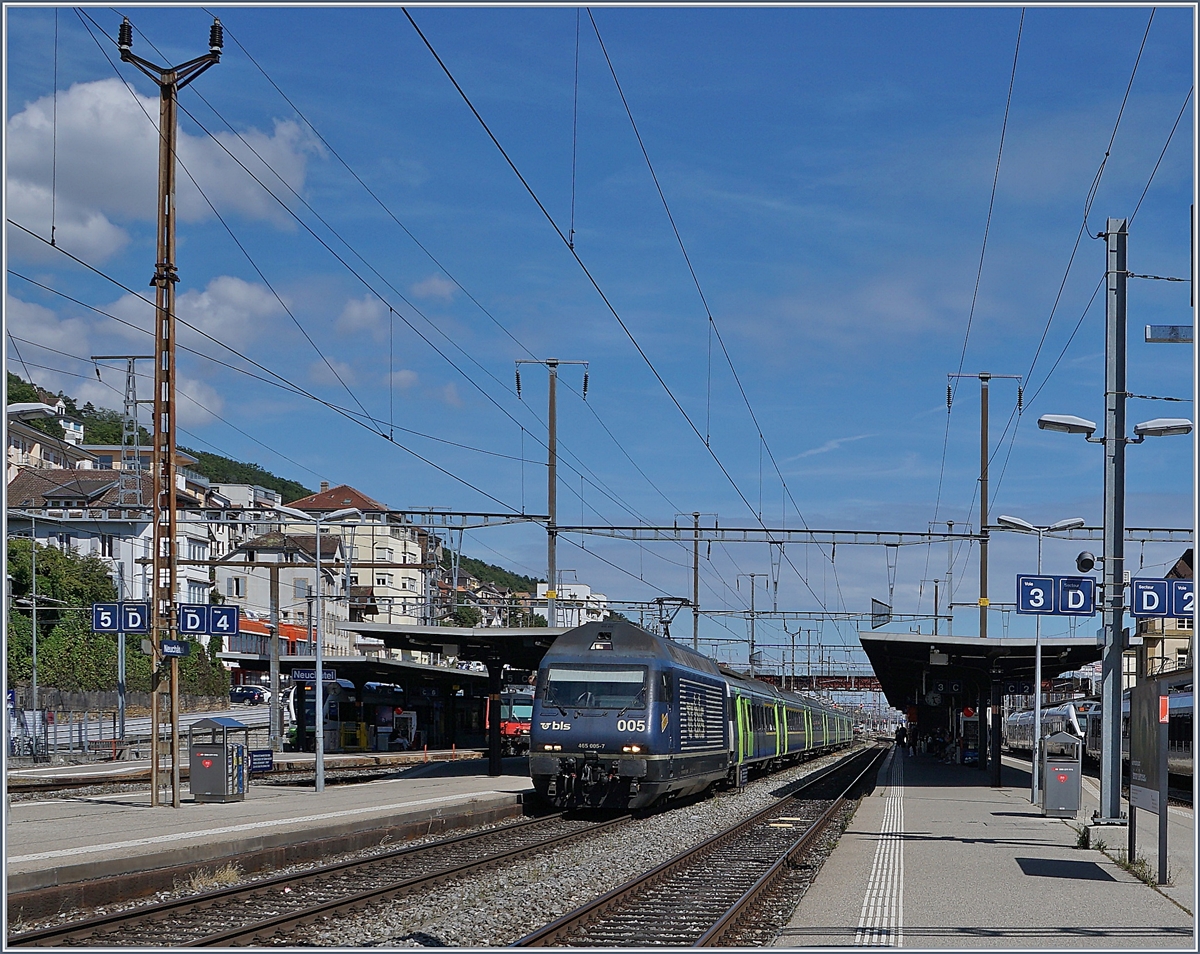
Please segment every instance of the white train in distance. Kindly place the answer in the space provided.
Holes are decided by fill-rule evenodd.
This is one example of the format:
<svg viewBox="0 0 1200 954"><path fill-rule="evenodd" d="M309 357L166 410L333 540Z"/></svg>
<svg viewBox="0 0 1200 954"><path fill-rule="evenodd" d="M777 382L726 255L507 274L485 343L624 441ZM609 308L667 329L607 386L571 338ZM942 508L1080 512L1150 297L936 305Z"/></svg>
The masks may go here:
<svg viewBox="0 0 1200 954"><path fill-rule="evenodd" d="M1094 700L1081 700L1044 708L1042 712L1042 738L1060 732L1067 732L1084 742L1085 756L1099 763L1101 752L1101 704ZM1190 690L1171 693L1169 697L1168 748L1168 767L1171 774L1191 777L1193 770L1192 735L1193 694ZM1010 714L1003 725L1003 744L1011 751L1032 752L1034 745L1033 724L1035 715L1031 709ZM1129 757L1129 699L1127 693L1123 700L1122 739L1123 760Z"/></svg>

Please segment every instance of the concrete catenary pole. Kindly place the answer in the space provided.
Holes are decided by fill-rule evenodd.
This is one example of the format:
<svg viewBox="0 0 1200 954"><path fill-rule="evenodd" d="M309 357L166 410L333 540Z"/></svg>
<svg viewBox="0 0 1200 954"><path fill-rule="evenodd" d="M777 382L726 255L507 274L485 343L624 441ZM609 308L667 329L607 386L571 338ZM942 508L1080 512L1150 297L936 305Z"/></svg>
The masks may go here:
<svg viewBox="0 0 1200 954"><path fill-rule="evenodd" d="M1102 688L1101 693L1101 768L1100 821L1120 821L1121 773L1121 739L1124 585L1124 523L1126 420L1127 251L1127 221L1110 217L1107 221L1106 244L1107 252L1105 422L1104 527L1103 531L1104 565Z"/></svg>

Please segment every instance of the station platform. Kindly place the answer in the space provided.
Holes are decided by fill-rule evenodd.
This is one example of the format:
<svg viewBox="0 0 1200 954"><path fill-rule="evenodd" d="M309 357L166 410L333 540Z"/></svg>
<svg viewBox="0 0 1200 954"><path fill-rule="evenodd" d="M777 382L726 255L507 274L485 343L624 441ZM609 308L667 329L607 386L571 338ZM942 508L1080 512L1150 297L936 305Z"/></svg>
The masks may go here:
<svg viewBox="0 0 1200 954"><path fill-rule="evenodd" d="M1160 889L1140 881L1114 862L1127 837L1125 828L1113 828L1106 852L1077 847L1078 833L1098 806L1098 785L1085 777L1083 803L1078 819L1048 819L1030 802L1029 763L1004 758L1000 788L991 788L986 773L974 767L942 763L927 755L909 756L894 748L881 768L874 790L863 802L775 945L786 948L876 946L917 948L1166 949L1195 950L1195 840L1192 810L1171 809L1168 858L1174 886ZM1157 816L1138 812L1138 852L1151 858L1151 870L1156 872Z"/></svg>
<svg viewBox="0 0 1200 954"><path fill-rule="evenodd" d="M244 801L196 803L185 784L180 808L150 806L150 791L15 801L8 806L5 839L7 887L10 918L32 919L75 907L88 907L165 890L199 869L215 870L231 860L247 873L403 840L422 834L490 822L522 814L524 800L532 791L526 758L504 759L504 776L488 777L488 761L480 758L415 765L396 777L348 785L329 785L319 794L310 786L249 785Z"/></svg>

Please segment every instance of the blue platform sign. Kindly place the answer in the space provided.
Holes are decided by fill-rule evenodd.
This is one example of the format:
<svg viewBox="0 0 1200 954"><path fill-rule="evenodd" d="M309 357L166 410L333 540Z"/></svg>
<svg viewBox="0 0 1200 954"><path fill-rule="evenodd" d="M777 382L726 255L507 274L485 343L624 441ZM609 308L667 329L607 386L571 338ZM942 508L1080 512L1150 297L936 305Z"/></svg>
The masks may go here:
<svg viewBox="0 0 1200 954"><path fill-rule="evenodd" d="M1131 583L1131 615L1137 618L1145 618L1166 617L1172 615L1170 601L1170 581L1163 579L1133 579Z"/></svg>
<svg viewBox="0 0 1200 954"><path fill-rule="evenodd" d="M121 627L120 631L129 634L146 634L150 632L149 604L142 602L120 602Z"/></svg>
<svg viewBox="0 0 1200 954"><path fill-rule="evenodd" d="M1065 615L1091 616L1095 614L1095 580L1090 577L1057 577L1058 589L1057 614Z"/></svg>
<svg viewBox="0 0 1200 954"><path fill-rule="evenodd" d="M183 634L192 635L204 635L208 633L209 627L209 606L205 604L182 604L179 609L178 618L178 631Z"/></svg>
<svg viewBox="0 0 1200 954"><path fill-rule="evenodd" d="M213 635L232 635L239 632L240 622L240 613L238 605L213 605L209 608L209 633Z"/></svg>
<svg viewBox="0 0 1200 954"><path fill-rule="evenodd" d="M1172 580L1171 584L1172 616L1179 618L1185 618L1193 616L1194 610L1194 595L1193 580Z"/></svg>
<svg viewBox="0 0 1200 954"><path fill-rule="evenodd" d="M1043 615L1055 614L1055 599L1057 587L1053 576L1041 576L1017 575L1017 610L1018 614Z"/></svg>
<svg viewBox="0 0 1200 954"><path fill-rule="evenodd" d="M273 771L273 749L260 749L248 751L249 761L249 771L252 773Z"/></svg>
<svg viewBox="0 0 1200 954"><path fill-rule="evenodd" d="M121 633L121 625L120 603L93 603L92 608L92 631L99 633Z"/></svg>
<svg viewBox="0 0 1200 954"><path fill-rule="evenodd" d="M1095 581L1093 577L1067 576L1017 575L1017 613L1027 615L1050 615L1091 616L1095 614Z"/></svg>

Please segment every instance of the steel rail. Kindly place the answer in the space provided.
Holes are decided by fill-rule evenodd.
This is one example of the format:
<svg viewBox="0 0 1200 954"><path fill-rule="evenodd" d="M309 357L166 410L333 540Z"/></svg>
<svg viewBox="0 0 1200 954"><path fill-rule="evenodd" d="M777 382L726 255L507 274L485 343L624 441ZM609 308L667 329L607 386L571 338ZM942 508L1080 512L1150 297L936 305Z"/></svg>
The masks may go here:
<svg viewBox="0 0 1200 954"><path fill-rule="evenodd" d="M803 792L829 777L846 769L848 762L862 755L855 755L844 761L823 768L805 780L802 788L774 804L661 864L648 872L641 874L513 943L513 947L565 946L573 930L600 918L621 905L637 892L654 885L680 871L692 866L778 813L784 805L803 796ZM872 756L872 763L878 756Z"/></svg>
<svg viewBox="0 0 1200 954"><path fill-rule="evenodd" d="M366 869L400 859L418 858L471 842L503 837L515 830L563 820L565 813L529 819L481 832L458 835L424 845L401 848L365 859L354 859L188 897L8 936L7 947L59 946L65 942L96 942L97 933L111 934L122 929L214 907L226 901L242 901L268 892L278 898L278 889L315 881L359 868ZM239 937L251 938L265 930L278 931L285 921L299 922L331 912L336 907L352 906L388 892L401 892L459 874L501 863L517 856L612 827L627 820L626 815L581 830L564 833L517 848L510 849L424 875L413 876L372 891L349 896L314 908L299 910L290 915L245 925L235 930L178 943L173 946L201 946L234 942Z"/></svg>
<svg viewBox="0 0 1200 954"><path fill-rule="evenodd" d="M770 891L798 855L807 850L828 827L838 812L846 803L848 796L879 763L887 752L888 748L881 748L834 802L782 855L714 924L693 946L702 947L714 947L729 943L752 910L755 903Z"/></svg>
<svg viewBox="0 0 1200 954"><path fill-rule="evenodd" d="M268 934L276 935L318 919L351 912L373 902L380 901L416 889L432 887L450 879L503 864L555 845L579 839L621 824L632 816L625 815L579 831L566 833L460 865L425 875L416 876L378 888L358 893L346 898L315 905L297 912L278 916L248 927L212 934L180 946L188 947L233 946L247 943Z"/></svg>

